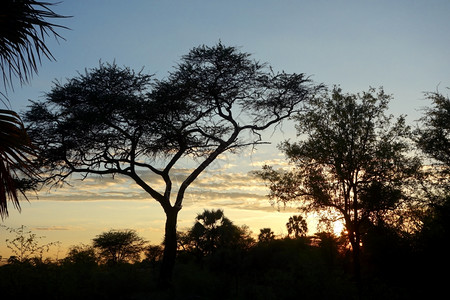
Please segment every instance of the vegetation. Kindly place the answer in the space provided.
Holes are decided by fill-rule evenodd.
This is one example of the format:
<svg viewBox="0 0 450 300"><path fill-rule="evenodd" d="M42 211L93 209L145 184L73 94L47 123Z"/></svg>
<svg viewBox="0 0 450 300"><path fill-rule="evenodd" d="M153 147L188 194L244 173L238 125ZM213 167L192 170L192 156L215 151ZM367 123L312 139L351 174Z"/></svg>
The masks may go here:
<svg viewBox="0 0 450 300"><path fill-rule="evenodd" d="M298 136L302 137L296 144L288 141L281 144L280 148L295 167L291 171L275 170L268 165L258 174L266 180L270 189L270 196L274 201L284 203L296 201L301 211L322 213L324 220L331 222L341 219L344 224L352 250L355 276L360 282L360 255L362 238L371 225L399 223L403 216L394 215L398 211L402 212L409 199L406 188L407 183L416 177L421 167L420 160L410 155L411 148L410 131L403 117L395 119L385 114L391 97L381 89L377 91L373 89L361 94L345 94L336 86L332 91L310 100L309 107L296 116Z"/></svg>
<svg viewBox="0 0 450 300"><path fill-rule="evenodd" d="M301 236L305 236L308 230L306 221L303 217L299 215L295 215L295 216L290 217L288 222L286 225L288 232L289 236L291 236L291 234L294 238L298 238Z"/></svg>
<svg viewBox="0 0 450 300"><path fill-rule="evenodd" d="M31 158L35 156L35 150L18 114L13 111L0 109L0 216L2 219L8 215L8 201L12 202L15 207L20 210L19 195L22 194L26 199L25 191L27 186L30 182L31 178L38 178L38 175L32 164Z"/></svg>
<svg viewBox="0 0 450 300"><path fill-rule="evenodd" d="M39 240L45 237L41 236L38 236L30 230L26 229L26 227L22 225L20 228L11 228L5 227L7 231L8 231L16 236L14 238L5 240L6 246L11 250L14 255L9 258L9 262L18 262L22 263L34 261L42 261L44 254L49 251L52 246L58 245L58 242L52 242L44 244L40 244Z"/></svg>
<svg viewBox="0 0 450 300"><path fill-rule="evenodd" d="M437 230L431 223L447 224L446 230L448 235L448 215L436 215L425 229L413 236L405 237L389 227L375 226L364 235L361 254L362 274L362 292L358 293L353 276L350 251L347 239L323 231L312 236L286 237L274 237L270 228L260 229L268 238L261 239L257 242L249 237L251 233L241 229L247 227L233 225L222 210L205 211L198 215L192 228L179 234L188 236L201 224L206 229L191 237L189 247L180 243L173 288L169 290L160 290L157 285L162 258L163 248L159 245L149 245L139 248L139 254L144 253L145 259L122 260L111 263L111 254L94 247L99 238L119 233L143 241L133 230L113 230L102 233L93 239L92 245L80 245L71 247L66 257L57 261L43 260L39 253L25 260L11 259L8 264L0 266L0 288L2 295L22 299L33 297L72 299L255 299L290 299L297 297L304 299L404 299L438 297L444 291L446 279L440 275L441 266L427 262L449 263L445 250L434 252L435 248L429 244L430 238L442 239L442 225ZM116 249L122 247L123 239L108 239L109 247ZM31 239L38 243L35 235L31 235ZM237 231L241 234L230 234Z"/></svg>
<svg viewBox="0 0 450 300"><path fill-rule="evenodd" d="M59 28L66 28L66 27L50 22L49 19L65 18L63 16L56 13L51 9L51 3L41 1L29 0L4 0L2 3L2 15L0 19L0 67L4 85L12 85L12 77L17 77L21 83L28 82L31 76L37 73L39 64L44 56L51 60L55 60L45 41L46 37L53 36L58 39L63 39L56 30Z"/></svg>
<svg viewBox="0 0 450 300"><path fill-rule="evenodd" d="M34 102L25 117L31 136L38 146L44 174L49 175L48 179L58 183L66 181L72 173L127 176L132 179L155 200L160 204L166 215L164 253L161 277L162 284L169 286L175 262L177 243L176 228L178 213L181 209L186 190L205 169L222 153L262 144L260 132L286 119L299 109L303 102L312 97L321 86L315 87L304 74L275 73L267 65L251 60L249 54L240 52L234 47L226 47L220 43L212 47L202 46L192 49L181 61L167 79L152 82L151 76L113 65L105 64L69 80L66 84L57 83L43 102ZM179 163L189 159L196 165L182 181L178 190L174 191L171 174ZM162 191L156 190L162 180L165 186Z"/></svg>
<svg viewBox="0 0 450 300"><path fill-rule="evenodd" d="M6 107L9 101L6 95L9 86L13 88L12 77L18 78L21 84L28 82L31 76L38 72L38 66L44 56L51 60L55 59L45 42L45 38L52 35L56 38L63 38L57 33L56 28L66 28L49 21L50 18L64 18L50 8L52 4L46 2L31 0L3 0L0 21L0 68L3 81L4 93L0 88L0 100ZM30 159L37 154L28 136L21 119L17 113L9 109L0 109L0 215L2 219L8 215L8 201L12 202L15 207L20 210L18 191L26 197L24 191L30 188L30 180L38 178Z"/></svg>
<svg viewBox="0 0 450 300"><path fill-rule="evenodd" d="M18 114L7 109L0 110L0 217L8 216L8 201L20 210L18 195L34 184L30 179L56 184L65 182L73 173L129 176L161 205L167 216L164 245L149 245L132 230L112 230L96 236L91 245L72 246L64 259L53 261L44 259L44 253L59 243L39 244L40 238L25 228L7 229L16 236L4 242L14 254L0 269L0 290L3 298L98 299L376 299L438 298L443 294L448 278L441 275L450 268L450 257L447 252L450 239L450 99L438 92L425 94L432 103L412 135L403 116L396 119L386 115L389 97L382 89L346 95L337 86L330 91L315 85L303 74L274 73L268 65L252 60L250 55L220 44L212 47L202 46L192 49L166 78L158 81L148 75L115 65L103 64L63 83L56 83L44 102L34 102L26 117L32 136L31 140ZM327 231L308 236L306 223L301 215L292 216L287 223L288 237L276 237L270 228L261 228L256 242L247 226L237 226L219 210L204 210L186 232L176 232L177 216L188 188L205 169L222 153L267 143L260 138L262 131L292 116L298 123L299 140L294 143L287 141L279 146L294 167L288 171L266 167L258 174L269 183L271 200L279 205L295 201L301 212L319 211L329 224L337 220L345 222L345 232L341 237ZM42 56L54 60L44 41L48 37L62 38L55 29L66 28L48 20L63 17L52 10L50 2L5 0L0 21L0 66L5 92L0 91L1 102L7 107L6 92L15 76L23 85L36 73ZM173 190L172 181L176 164L182 160L194 158L196 165L177 190ZM411 155L415 149L422 151L428 168L424 171L418 158ZM173 281L171 290L159 290L158 279L166 286ZM46 178L39 178L33 163L37 162ZM155 190L160 181L166 183L163 192Z"/></svg>
<svg viewBox="0 0 450 300"><path fill-rule="evenodd" d="M108 263L116 264L118 263L130 261L140 261L140 255L144 248L145 242L142 238L137 235L136 231L132 230L110 230L99 235L93 239L93 247L100 251L100 256Z"/></svg>

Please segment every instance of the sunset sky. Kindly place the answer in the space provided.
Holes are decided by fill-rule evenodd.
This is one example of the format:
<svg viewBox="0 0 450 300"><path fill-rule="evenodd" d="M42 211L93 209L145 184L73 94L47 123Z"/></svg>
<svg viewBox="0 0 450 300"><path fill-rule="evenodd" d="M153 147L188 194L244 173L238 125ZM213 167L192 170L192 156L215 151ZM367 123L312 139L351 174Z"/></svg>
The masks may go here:
<svg viewBox="0 0 450 300"><path fill-rule="evenodd" d="M259 0L219 1L211 0L169 1L67 0L53 7L57 13L74 17L53 21L71 29L58 31L65 39L58 42L51 38L46 43L57 61L43 60L39 72L29 84L21 87L16 80L15 90L8 93L12 110L25 111L28 99L43 100L44 93L49 92L54 80L64 81L89 68L98 66L99 61L113 62L152 74L157 78L164 78L181 57L192 48L203 44L213 45L221 41L224 45L240 47L241 51L251 53L254 59L269 63L275 71L306 73L316 82L328 85L340 85L344 92L354 93L381 86L394 97L389 112L395 115L406 114L411 126L421 115L420 109L429 104L424 98L423 92L438 90L446 94L450 83L450 0L313 1ZM161 207L138 187L126 178L107 178L89 177L82 182L74 179L71 186L39 192L38 199L30 194L30 203L23 202L21 213L10 207L10 216L0 223L15 228L24 225L39 236L46 236L43 242L61 241L60 256L64 256L67 247L81 243L87 244L97 235L110 229L136 229L140 235L154 244L161 243L165 217ZM264 137L273 144L259 146L256 150L248 149L238 155L228 154L221 157L189 188L179 218L179 229L185 229L193 224L195 216L206 208L223 208L227 216L238 225L247 224L256 235L260 228L271 227L275 234L287 234L285 225L290 215L297 213L293 207L278 211L267 201L265 184L248 174L267 163L282 167L286 162L275 146L282 140L296 138L292 123L287 122L280 128L269 130ZM10 252L5 249L6 231L0 228L0 255L9 256ZM186 174L191 165L177 167L179 175ZM316 230L311 224L310 230L313 234Z"/></svg>

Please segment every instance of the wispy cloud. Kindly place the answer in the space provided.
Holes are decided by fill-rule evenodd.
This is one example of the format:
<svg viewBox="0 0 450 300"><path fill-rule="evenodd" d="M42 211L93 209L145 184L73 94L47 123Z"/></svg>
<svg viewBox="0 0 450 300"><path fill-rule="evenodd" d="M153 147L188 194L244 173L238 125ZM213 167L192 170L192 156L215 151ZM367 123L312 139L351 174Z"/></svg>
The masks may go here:
<svg viewBox="0 0 450 300"><path fill-rule="evenodd" d="M45 231L61 231L72 230L73 228L74 227L66 226L39 226L31 228L32 230Z"/></svg>
<svg viewBox="0 0 450 300"><path fill-rule="evenodd" d="M232 172L229 170L223 171L232 165L227 165L223 168L211 170L207 170L200 175L188 188L185 195L183 206L202 206L227 207L258 210L273 210L269 203L267 196L268 191L263 181L250 172ZM114 178L108 177L89 177L82 181L75 181L72 186L68 186L45 193L45 192L39 194L39 198L43 200L62 201L78 201L151 200L151 197L140 187L131 180L127 178L118 176ZM173 189L172 193L175 197L179 187L185 178L191 173L193 169L185 168L174 169L171 175L173 183ZM164 182L156 175L150 172L141 172L142 178L158 191L164 192Z"/></svg>

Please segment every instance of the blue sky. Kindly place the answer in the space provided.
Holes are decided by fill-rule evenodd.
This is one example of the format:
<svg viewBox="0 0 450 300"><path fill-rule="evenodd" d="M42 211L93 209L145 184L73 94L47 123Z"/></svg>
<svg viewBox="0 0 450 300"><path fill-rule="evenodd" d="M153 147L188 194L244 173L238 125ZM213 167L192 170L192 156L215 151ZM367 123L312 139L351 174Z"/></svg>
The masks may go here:
<svg viewBox="0 0 450 300"><path fill-rule="evenodd" d="M48 39L48 45L57 61L43 61L38 73L29 84L20 87L16 81L15 90L8 93L12 108L18 111L25 109L28 99L39 100L51 89L53 80L63 81L88 68L98 66L99 61L112 62L154 74L162 79L188 50L201 44L212 45L220 41L226 45L237 46L243 51L253 54L253 58L270 64L275 71L306 73L315 81L329 86L340 85L345 92L354 93L381 86L394 97L389 110L395 115L406 114L410 123L421 116L420 109L428 104L422 92L439 90L447 94L446 87L450 87L450 0L346 1L310 1L262 0L216 1L210 0L168 1L67 0L53 7L57 13L74 17L55 21L71 29L58 31L66 40ZM155 243L159 243L162 229L163 211L149 200L141 199L140 191L129 182L113 182L94 179L88 183L75 183L74 187L40 193L39 199L24 204L21 215L11 209L11 216L2 223L13 228L22 224L35 229L54 240L62 240L64 246L86 242L103 230L114 228L135 228ZM260 184L245 178L248 170L259 169L263 161L283 160L275 148L277 141L296 137L291 125L285 124L282 132L267 136L275 142L273 146L262 147L253 153L246 152L238 156L228 155L223 157L210 169L205 178L215 178L217 184L209 186L194 183L187 198L189 203L180 216L182 226L190 226L196 213L202 212L204 207L224 207L227 215L239 225L247 224L256 232L266 224L281 234L291 211L277 212L263 196L267 191ZM223 182L229 180L230 174L237 186L223 189ZM125 201L130 194L135 193L138 199ZM125 211L120 216L114 212L118 206Z"/></svg>

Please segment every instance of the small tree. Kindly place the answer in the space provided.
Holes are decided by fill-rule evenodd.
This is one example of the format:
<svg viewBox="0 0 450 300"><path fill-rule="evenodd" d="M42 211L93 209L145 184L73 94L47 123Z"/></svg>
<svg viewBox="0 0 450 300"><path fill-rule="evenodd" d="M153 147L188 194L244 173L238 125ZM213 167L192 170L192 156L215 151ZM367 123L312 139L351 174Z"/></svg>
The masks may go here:
<svg viewBox="0 0 450 300"><path fill-rule="evenodd" d="M235 225L224 215L223 210L217 209L219 210L204 210L204 212L196 217L196 221L192 228L185 234L181 234L183 243L182 247L187 250L197 254L199 258L215 253L218 249L233 248L246 249L253 241L247 227L240 227Z"/></svg>
<svg viewBox="0 0 450 300"><path fill-rule="evenodd" d="M258 236L258 242L263 243L269 242L274 240L275 238L274 232L269 228L262 228L264 229L260 229L260 233Z"/></svg>
<svg viewBox="0 0 450 300"><path fill-rule="evenodd" d="M100 255L106 262L110 262L114 264L130 261L136 261L140 260L141 253L144 251L146 242L142 238L138 236L135 230L110 230L99 235L93 239L93 247L98 249L100 251Z"/></svg>
<svg viewBox="0 0 450 300"><path fill-rule="evenodd" d="M278 124L299 109L304 101L313 96L319 87L312 85L310 80L303 74L274 73L268 66L251 59L249 54L240 52L234 47L227 47L219 43L212 47L202 46L192 49L165 80L151 82L151 76L113 65L103 65L70 80L65 84L57 83L42 103L33 103L26 116L33 139L39 146L43 164L50 178L60 182L68 179L72 173L128 176L162 206L166 215L164 256L161 271L161 284L169 287L175 262L177 243L177 219L187 189L210 164L221 154L251 146L263 144L260 133L271 126ZM190 159L195 164L176 191L173 187L172 181L177 165ZM159 190L161 182L165 185Z"/></svg>
<svg viewBox="0 0 450 300"><path fill-rule="evenodd" d="M82 244L80 245L70 247L67 256L62 260L66 263L78 264L87 265L96 265L98 261L98 258L94 247L89 245L85 245Z"/></svg>
<svg viewBox="0 0 450 300"><path fill-rule="evenodd" d="M163 256L164 250L162 246L160 245L150 245L145 248L145 253L144 253L146 258L144 259L154 264L159 261L161 261Z"/></svg>
<svg viewBox="0 0 450 300"><path fill-rule="evenodd" d="M30 230L27 230L25 226L22 226L18 228L6 228L9 232L15 234L14 238L5 240L7 247L13 252L14 256L14 261L25 262L30 261L30 259L35 259L38 261L42 261L44 253L48 252L52 246L58 245L61 242L52 242L44 244L40 244L39 240L45 238L45 236L38 236Z"/></svg>
<svg viewBox="0 0 450 300"><path fill-rule="evenodd" d="M288 236L292 236L296 239L300 237L305 236L308 230L306 221L302 216L298 215L293 215L295 216L290 217L286 225L288 232Z"/></svg>

